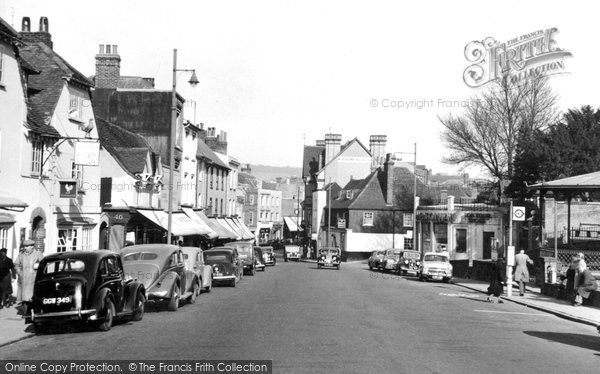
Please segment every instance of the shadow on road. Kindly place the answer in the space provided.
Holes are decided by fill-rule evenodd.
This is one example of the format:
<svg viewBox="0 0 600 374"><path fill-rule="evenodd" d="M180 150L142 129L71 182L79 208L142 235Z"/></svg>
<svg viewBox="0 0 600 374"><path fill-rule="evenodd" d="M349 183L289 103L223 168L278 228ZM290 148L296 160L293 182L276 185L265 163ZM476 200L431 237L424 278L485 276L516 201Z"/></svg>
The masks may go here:
<svg viewBox="0 0 600 374"><path fill-rule="evenodd" d="M593 350L600 351L600 336L595 336L583 334L569 333L548 332L538 331L524 331L525 334L550 341L559 342L557 343L567 344L578 347Z"/></svg>

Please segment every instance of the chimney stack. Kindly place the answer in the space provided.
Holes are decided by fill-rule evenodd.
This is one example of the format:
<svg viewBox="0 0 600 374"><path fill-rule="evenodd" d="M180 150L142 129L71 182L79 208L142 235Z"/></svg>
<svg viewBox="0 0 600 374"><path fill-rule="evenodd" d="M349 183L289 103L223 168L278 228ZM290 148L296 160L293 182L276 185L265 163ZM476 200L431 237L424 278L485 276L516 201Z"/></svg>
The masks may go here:
<svg viewBox="0 0 600 374"><path fill-rule="evenodd" d="M116 45L109 45L99 44L99 52L96 56L96 66L95 87L101 89L117 89L120 76L120 64L121 60L117 50L118 46Z"/></svg>
<svg viewBox="0 0 600 374"><path fill-rule="evenodd" d="M394 195L393 191L394 179L394 158L392 153L387 153L384 165L385 189L385 199L387 205L393 205L394 201L393 197Z"/></svg>
<svg viewBox="0 0 600 374"><path fill-rule="evenodd" d="M323 140L316 140L316 146L326 147L325 146L325 141Z"/></svg>
<svg viewBox="0 0 600 374"><path fill-rule="evenodd" d="M340 152L341 148L341 134L325 134L325 165L336 155Z"/></svg>
<svg viewBox="0 0 600 374"><path fill-rule="evenodd" d="M385 161L386 156L385 152L385 148L387 140L387 135L371 135L369 143L370 148L370 152L372 156L372 163L371 170L374 170L382 166Z"/></svg>
<svg viewBox="0 0 600 374"><path fill-rule="evenodd" d="M46 45L51 49L53 48L53 44L49 30L49 22L47 17L40 17L39 26L39 32L31 32L31 22L29 17L23 17L22 22L22 29L19 35L22 40L27 43L35 43L40 42Z"/></svg>

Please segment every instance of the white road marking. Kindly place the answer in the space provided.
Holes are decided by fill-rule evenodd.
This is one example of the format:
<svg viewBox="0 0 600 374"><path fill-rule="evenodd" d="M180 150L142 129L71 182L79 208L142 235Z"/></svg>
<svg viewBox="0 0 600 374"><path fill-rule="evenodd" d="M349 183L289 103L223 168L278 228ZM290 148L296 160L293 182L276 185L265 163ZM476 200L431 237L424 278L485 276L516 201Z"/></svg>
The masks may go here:
<svg viewBox="0 0 600 374"><path fill-rule="evenodd" d="M491 313L510 314L526 315L539 316L551 316L551 314L530 313L518 312L496 311L498 310L473 310L476 312Z"/></svg>

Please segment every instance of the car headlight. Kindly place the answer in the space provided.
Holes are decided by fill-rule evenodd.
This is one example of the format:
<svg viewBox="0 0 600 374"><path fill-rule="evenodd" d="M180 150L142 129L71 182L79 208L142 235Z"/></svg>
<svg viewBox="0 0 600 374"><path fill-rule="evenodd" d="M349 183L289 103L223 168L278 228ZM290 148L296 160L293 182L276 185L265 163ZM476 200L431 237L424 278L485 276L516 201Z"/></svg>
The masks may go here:
<svg viewBox="0 0 600 374"><path fill-rule="evenodd" d="M394 259L389 259L388 261L393 264L394 263L397 261Z"/></svg>
<svg viewBox="0 0 600 374"><path fill-rule="evenodd" d="M408 264L408 260L404 260L404 264Z"/></svg>
<svg viewBox="0 0 600 374"><path fill-rule="evenodd" d="M416 264L418 266L420 266L420 261L417 261Z"/></svg>
<svg viewBox="0 0 600 374"><path fill-rule="evenodd" d="M337 261L337 256L333 256L332 259L332 261Z"/></svg>

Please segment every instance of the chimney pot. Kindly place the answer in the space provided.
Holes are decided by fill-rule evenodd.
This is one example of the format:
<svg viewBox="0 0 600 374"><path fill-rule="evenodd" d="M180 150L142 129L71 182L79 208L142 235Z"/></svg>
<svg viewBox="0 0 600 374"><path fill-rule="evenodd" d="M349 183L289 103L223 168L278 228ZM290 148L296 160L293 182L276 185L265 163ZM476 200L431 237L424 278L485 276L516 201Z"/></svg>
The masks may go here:
<svg viewBox="0 0 600 374"><path fill-rule="evenodd" d="M42 17L40 18L39 27L39 31L42 32L49 32L49 25L48 18L46 17Z"/></svg>
<svg viewBox="0 0 600 374"><path fill-rule="evenodd" d="M99 54L104 54L104 46L105 45L101 44L99 46Z"/></svg>
<svg viewBox="0 0 600 374"><path fill-rule="evenodd" d="M117 45L113 45L112 48L113 54L118 54L117 50L118 46Z"/></svg>
<svg viewBox="0 0 600 374"><path fill-rule="evenodd" d="M30 17L23 17L22 20L22 32L30 32L31 30L31 28Z"/></svg>

